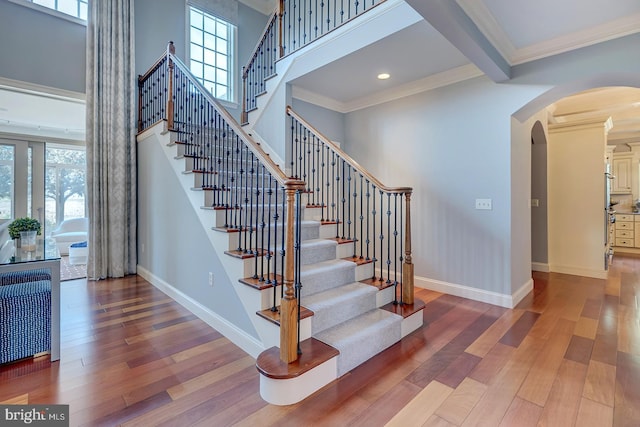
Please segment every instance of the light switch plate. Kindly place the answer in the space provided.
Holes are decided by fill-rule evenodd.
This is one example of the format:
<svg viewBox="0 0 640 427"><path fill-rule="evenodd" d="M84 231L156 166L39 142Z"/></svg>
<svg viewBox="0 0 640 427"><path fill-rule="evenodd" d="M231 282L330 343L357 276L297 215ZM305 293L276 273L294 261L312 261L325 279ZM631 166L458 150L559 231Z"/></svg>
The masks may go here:
<svg viewBox="0 0 640 427"><path fill-rule="evenodd" d="M492 210L492 199L476 199L475 202L475 208L478 210Z"/></svg>

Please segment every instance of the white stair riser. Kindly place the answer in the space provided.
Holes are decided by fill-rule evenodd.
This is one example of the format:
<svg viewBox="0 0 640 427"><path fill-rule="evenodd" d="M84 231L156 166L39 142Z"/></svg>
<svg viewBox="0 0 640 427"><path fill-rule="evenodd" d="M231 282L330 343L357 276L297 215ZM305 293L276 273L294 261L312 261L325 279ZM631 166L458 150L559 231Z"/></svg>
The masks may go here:
<svg viewBox="0 0 640 427"><path fill-rule="evenodd" d="M280 348L280 327L274 323L257 315L258 319L259 318L258 327L261 331L259 333L264 342L265 348L275 347ZM306 318L300 320L300 340L303 341L311 337L311 326L312 318Z"/></svg>
<svg viewBox="0 0 640 427"><path fill-rule="evenodd" d="M394 287L389 287L379 291L376 295L376 305L377 307L381 307L393 301L394 301Z"/></svg>

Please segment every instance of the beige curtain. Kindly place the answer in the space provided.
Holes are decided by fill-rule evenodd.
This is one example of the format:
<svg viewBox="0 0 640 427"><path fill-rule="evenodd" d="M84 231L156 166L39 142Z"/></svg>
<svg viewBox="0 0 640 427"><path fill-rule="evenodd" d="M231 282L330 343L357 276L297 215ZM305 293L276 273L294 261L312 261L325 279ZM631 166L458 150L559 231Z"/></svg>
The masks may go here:
<svg viewBox="0 0 640 427"><path fill-rule="evenodd" d="M89 2L89 16L87 34L87 189L90 226L87 277L93 280L136 273L136 199L137 195L136 177L135 110L136 91L134 61L134 31L133 0L95 0Z"/></svg>

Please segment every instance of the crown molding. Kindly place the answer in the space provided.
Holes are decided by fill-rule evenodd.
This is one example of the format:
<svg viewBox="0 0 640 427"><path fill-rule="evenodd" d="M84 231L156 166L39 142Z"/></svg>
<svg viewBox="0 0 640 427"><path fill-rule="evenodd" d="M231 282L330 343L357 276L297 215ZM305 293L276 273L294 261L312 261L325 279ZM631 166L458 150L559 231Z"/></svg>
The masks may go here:
<svg viewBox="0 0 640 427"><path fill-rule="evenodd" d="M342 113L348 113L427 91L446 86L480 76L485 75L474 64L469 64L462 66L426 77L418 80L394 87L346 103L340 102L322 95L294 86L292 90L292 96L297 99L307 102Z"/></svg>
<svg viewBox="0 0 640 427"><path fill-rule="evenodd" d="M509 64L512 65L511 59L516 51L515 47L511 42L507 34L503 31L502 27L488 9L483 1L473 0L456 0L463 10L494 47Z"/></svg>
<svg viewBox="0 0 640 427"><path fill-rule="evenodd" d="M640 14L635 14L613 21L607 23L533 45L521 49L517 49L509 59L512 65L516 65L555 55L584 47L593 45L640 32Z"/></svg>
<svg viewBox="0 0 640 427"><path fill-rule="evenodd" d="M0 89L2 89L35 95L72 102L83 104L86 102L86 94L42 85L23 81L6 78L0 76Z"/></svg>
<svg viewBox="0 0 640 427"><path fill-rule="evenodd" d="M613 122L611 116L603 116L598 118L593 118L586 120L577 121L561 123L552 123L548 125L548 130L550 134L553 133L569 132L579 130L598 128L602 128L606 134L613 128Z"/></svg>
<svg viewBox="0 0 640 427"><path fill-rule="evenodd" d="M483 1L473 0L457 0L459 5L479 29L511 66L525 63L588 46L640 32L640 14L632 15L569 34L517 49L513 44L498 22L488 9Z"/></svg>

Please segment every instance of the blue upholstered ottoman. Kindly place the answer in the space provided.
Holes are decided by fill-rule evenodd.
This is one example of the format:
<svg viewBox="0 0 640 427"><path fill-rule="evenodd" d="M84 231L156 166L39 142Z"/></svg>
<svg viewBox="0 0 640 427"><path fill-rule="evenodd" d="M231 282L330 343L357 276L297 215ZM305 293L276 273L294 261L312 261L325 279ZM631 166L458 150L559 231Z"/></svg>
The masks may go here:
<svg viewBox="0 0 640 427"><path fill-rule="evenodd" d="M51 350L51 286L50 275L47 270L33 270L24 272L0 274L0 298L0 363L6 363Z"/></svg>

